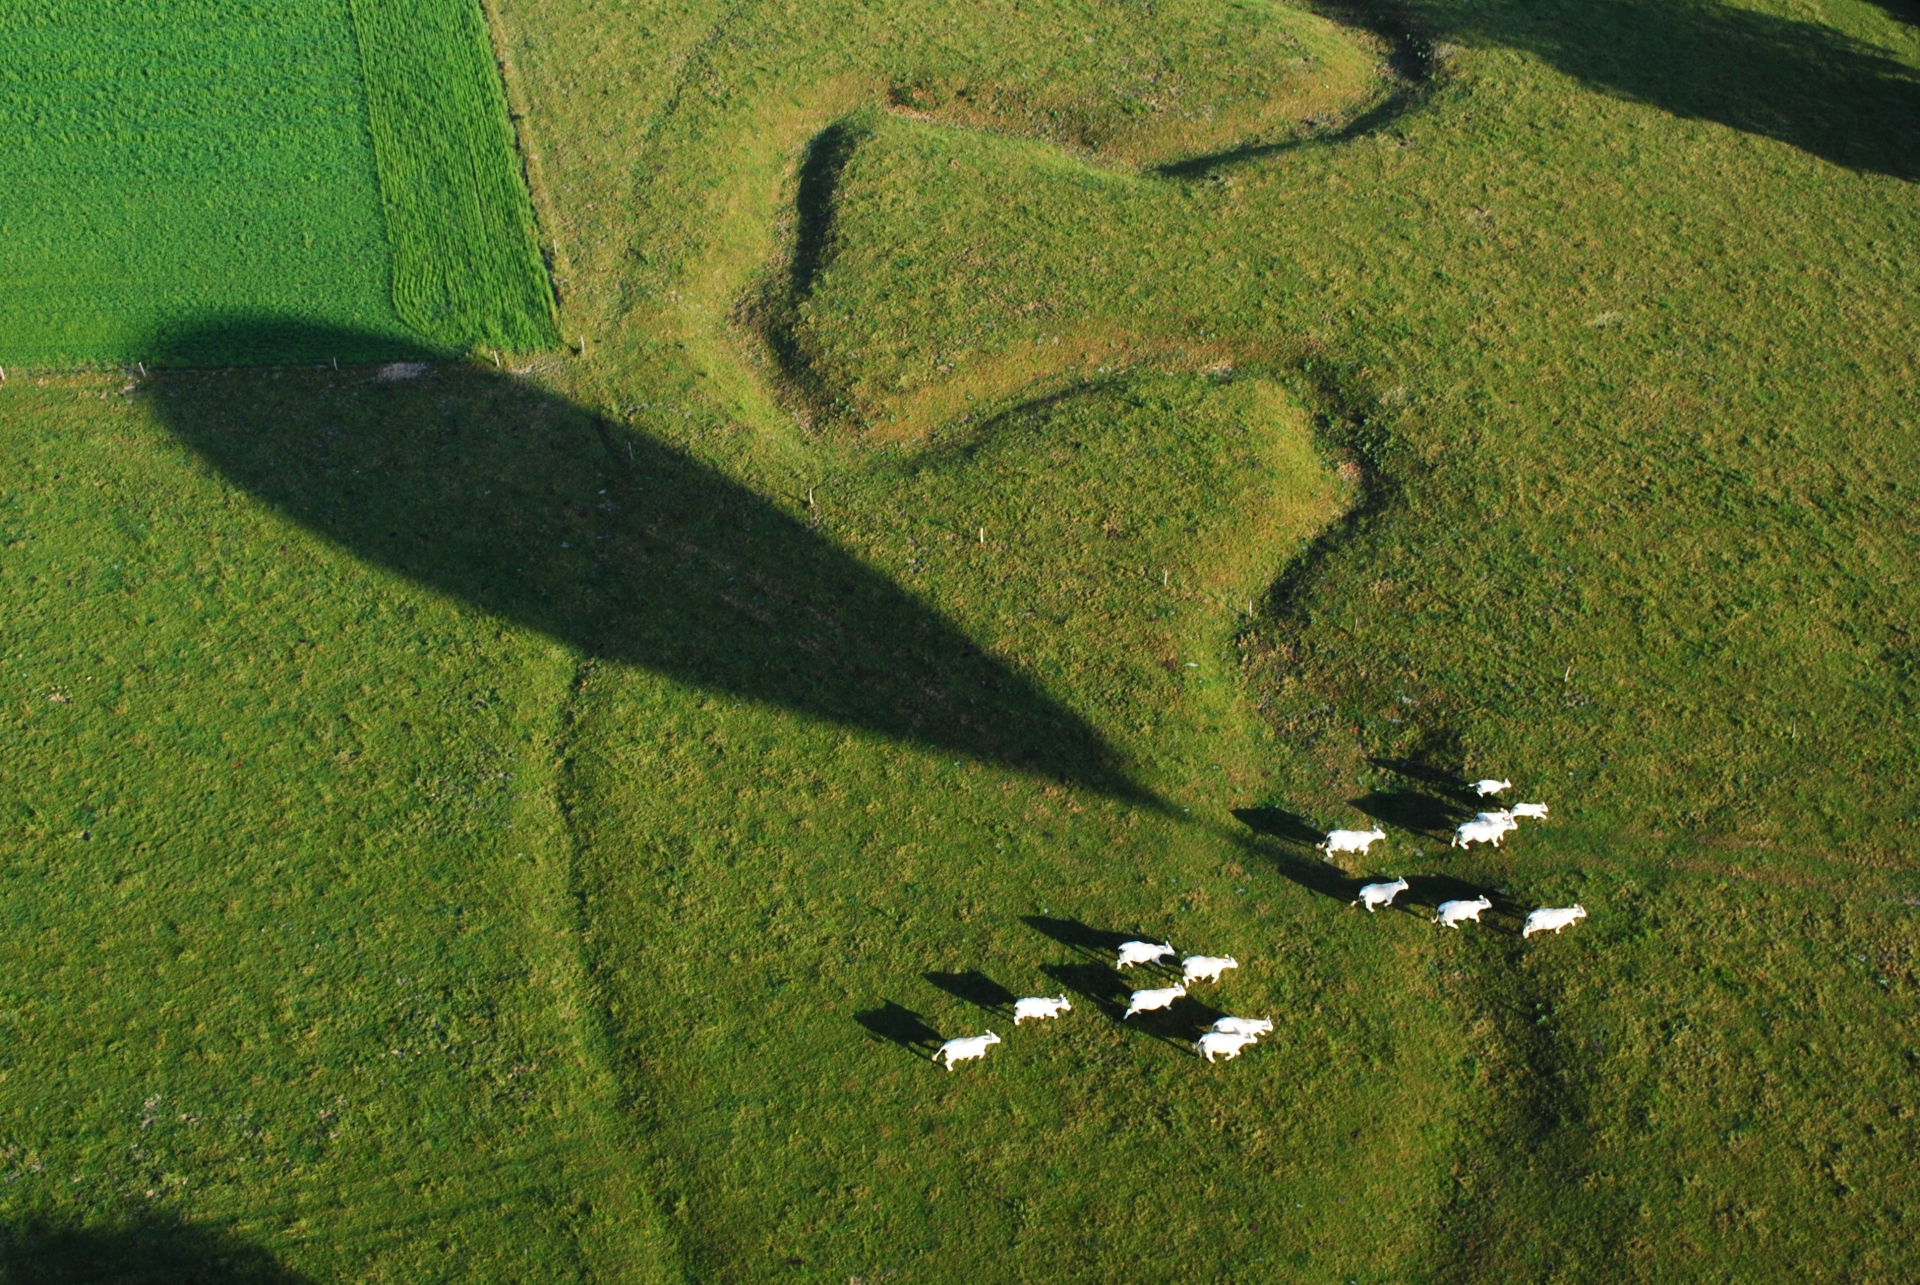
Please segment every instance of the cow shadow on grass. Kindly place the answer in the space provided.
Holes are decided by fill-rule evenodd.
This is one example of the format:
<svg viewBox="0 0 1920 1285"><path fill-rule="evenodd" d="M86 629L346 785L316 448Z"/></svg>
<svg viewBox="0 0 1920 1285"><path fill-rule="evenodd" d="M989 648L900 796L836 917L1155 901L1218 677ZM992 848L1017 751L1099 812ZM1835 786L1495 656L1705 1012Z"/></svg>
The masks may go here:
<svg viewBox="0 0 1920 1285"><path fill-rule="evenodd" d="M1417 759L1370 757L1366 760L1371 767L1397 776L1437 796L1441 806L1461 806L1480 801L1466 777L1457 771Z"/></svg>
<svg viewBox="0 0 1920 1285"><path fill-rule="evenodd" d="M157 348L163 369L146 385L169 428L224 475L279 512L365 560L597 657L640 665L688 686L760 702L905 742L974 757L1150 806L1163 806L1129 779L1109 745L1086 721L979 646L947 619L790 511L672 445L501 373L455 363L403 369L200 370L195 357L250 349L255 330L271 335L276 350L367 352L378 337L279 320L238 318L173 332Z"/></svg>
<svg viewBox="0 0 1920 1285"><path fill-rule="evenodd" d="M1028 927L1087 958L1111 961L1117 957L1119 945L1129 941L1159 941L1159 937L1142 932L1126 932L1095 928L1078 920L1041 915L1024 915L1022 920Z"/></svg>
<svg viewBox="0 0 1920 1285"><path fill-rule="evenodd" d="M1311 848L1325 840L1325 834L1300 815L1277 807L1264 807L1236 809L1232 815L1256 833L1304 848Z"/></svg>
<svg viewBox="0 0 1920 1285"><path fill-rule="evenodd" d="M1418 791L1375 791L1349 801L1349 805L1378 823L1434 839L1445 840L1457 825L1471 814L1460 804Z"/></svg>
<svg viewBox="0 0 1920 1285"><path fill-rule="evenodd" d="M940 1033L920 1014L893 1001L886 1001L880 1007L856 1012L853 1019L876 1038L895 1044L904 1049L930 1056L944 1041Z"/></svg>
<svg viewBox="0 0 1920 1285"><path fill-rule="evenodd" d="M1227 836L1242 848L1272 867L1275 872L1313 894L1347 903L1353 901L1364 881L1349 876L1342 868L1325 860L1311 845L1324 837L1296 814L1272 807L1236 809L1232 814L1252 834L1242 833Z"/></svg>
<svg viewBox="0 0 1920 1285"><path fill-rule="evenodd" d="M1017 998L1013 993L977 969L959 973L934 971L923 974L925 980L951 995L995 1015L1010 1016Z"/></svg>
<svg viewBox="0 0 1920 1285"><path fill-rule="evenodd" d="M308 1285L309 1278L287 1269L265 1251L220 1229L140 1215L103 1227L31 1221L9 1225L0 1237L0 1285Z"/></svg>

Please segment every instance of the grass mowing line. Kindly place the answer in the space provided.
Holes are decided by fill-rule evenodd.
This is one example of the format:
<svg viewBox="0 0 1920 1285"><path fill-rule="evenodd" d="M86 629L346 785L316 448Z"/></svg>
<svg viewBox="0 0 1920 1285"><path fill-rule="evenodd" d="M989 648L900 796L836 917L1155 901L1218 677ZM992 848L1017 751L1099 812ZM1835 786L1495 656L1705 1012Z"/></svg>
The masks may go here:
<svg viewBox="0 0 1920 1285"><path fill-rule="evenodd" d="M392 294L396 312L430 342L452 351L490 346L520 351L551 347L558 341L551 288L539 251L531 204L519 166L500 75L481 9L471 0L436 0L414 5L394 0L352 0L393 262Z"/></svg>
<svg viewBox="0 0 1920 1285"><path fill-rule="evenodd" d="M0 192L0 365L46 367L126 363L152 357L154 336L183 317L248 307L357 329L390 343L403 342L407 330L392 309L379 185L351 19L342 0L294 0L268 8L235 0L132 1L109 8L77 0L0 8ZM350 354L287 354L264 347L217 354L227 363Z"/></svg>
<svg viewBox="0 0 1920 1285"><path fill-rule="evenodd" d="M0 14L0 61L14 70L0 86L0 185L9 195L0 217L0 364L50 366L144 360L218 316L274 317L361 335L360 350L324 352L289 346L290 330L229 328L227 337L245 346L194 354L204 364L269 364L330 359L375 360L423 343L440 352L486 346L530 350L554 345L553 306L484 22L475 5L449 0L414 7L375 0L305 0L267 10L232 0L117 5L109 22L98 6L61 2Z"/></svg>

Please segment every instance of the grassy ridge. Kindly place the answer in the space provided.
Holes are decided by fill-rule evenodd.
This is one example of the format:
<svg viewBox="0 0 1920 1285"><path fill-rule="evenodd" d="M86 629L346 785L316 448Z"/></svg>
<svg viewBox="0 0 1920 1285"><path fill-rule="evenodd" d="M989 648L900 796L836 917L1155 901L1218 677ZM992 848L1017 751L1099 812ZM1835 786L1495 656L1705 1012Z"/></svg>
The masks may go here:
<svg viewBox="0 0 1920 1285"><path fill-rule="evenodd" d="M0 17L0 227L0 364L55 365L136 360L152 356L154 337L182 318L241 308L359 327L398 339L406 333L390 302L386 237L352 22L344 5L327 0L264 7L230 0L153 4L136 2L110 8L80 2L6 7Z"/></svg>
<svg viewBox="0 0 1920 1285"><path fill-rule="evenodd" d="M481 10L472 0L439 0L425 5L382 0L353 0L352 9L365 76L367 104L393 259L393 301L399 316L430 342L455 351L479 346L534 351L555 344L552 293L541 258L493 51Z"/></svg>

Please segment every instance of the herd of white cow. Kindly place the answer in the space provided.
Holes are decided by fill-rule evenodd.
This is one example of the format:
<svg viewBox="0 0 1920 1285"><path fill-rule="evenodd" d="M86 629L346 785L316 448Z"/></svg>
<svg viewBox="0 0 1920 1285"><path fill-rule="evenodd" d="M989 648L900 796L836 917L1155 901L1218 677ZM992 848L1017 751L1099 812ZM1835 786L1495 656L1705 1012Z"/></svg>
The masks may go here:
<svg viewBox="0 0 1920 1285"><path fill-rule="evenodd" d="M1480 812L1455 828L1451 847L1467 848L1474 842L1488 842L1497 847L1506 832L1518 829L1520 819L1546 820L1550 809L1545 803L1518 803L1504 809ZM1557 932L1587 916L1583 906L1537 909L1529 913L1522 926L1522 938L1541 931ZM1369 831L1333 830L1319 846L1329 860L1337 853L1358 852L1364 855L1373 842L1386 838L1384 831L1377 828ZM1457 929L1462 921L1478 922L1480 913L1492 907L1492 901L1484 896L1469 900L1449 900L1436 906L1435 923ZM1363 885L1354 903L1372 912L1391 903L1396 895L1410 886L1403 877L1390 882ZM1471 783L1470 787L1482 798L1495 795L1512 786L1509 780L1485 779Z"/></svg>
<svg viewBox="0 0 1920 1285"><path fill-rule="evenodd" d="M1201 982L1217 984L1225 971L1240 967L1232 956L1193 955L1181 960L1182 980L1179 985L1133 991L1122 1021L1138 1013L1166 1009L1188 993L1188 986ZM1231 1059L1273 1028L1272 1020L1222 1016L1194 1043L1195 1051L1211 1062L1221 1056ZM1119 945L1115 967L1123 969L1138 965L1159 965L1178 956L1169 942L1126 941ZM957 1062L983 1058L990 1047L1003 1041L990 1030L982 1035L948 1040L934 1054L935 1061L944 1059L949 1072ZM1047 1019L1072 1009L1066 995L1054 997L1028 997L1017 1000L1014 1007L1015 1026L1029 1018Z"/></svg>
<svg viewBox="0 0 1920 1285"><path fill-rule="evenodd" d="M1122 1021L1138 1013L1166 1009L1188 994L1188 987L1198 982L1218 984L1223 972L1240 967L1232 956L1193 955L1183 959L1181 984L1133 991ZM1519 803L1496 811L1484 811L1456 827L1452 846L1465 848L1478 841L1498 845L1508 831L1519 829L1519 819L1547 819L1548 804ZM1195 1052L1211 1063L1219 1057L1231 1059L1273 1029L1272 1020L1222 1016L1194 1044ZM946 1040L933 1055L951 1071L958 1062L984 1058L989 1048L1003 1040L990 1030L981 1035ZM1160 965L1178 956L1169 942L1126 941L1119 945L1115 967L1124 969L1138 965ZM1536 908L1525 917L1521 937L1544 931L1558 932L1587 916L1583 906ZM1387 835L1377 828L1368 831L1332 830L1318 847L1330 861L1335 854L1365 851ZM1491 900L1484 896L1469 900L1451 900L1438 904L1433 922L1456 930L1462 921L1478 922L1480 914L1493 906ZM1014 1024L1056 1017L1072 1008L1066 996L1018 998L1014 1006ZM1404 877L1363 886L1354 904L1372 913L1410 886ZM1483 799L1511 788L1511 780L1485 779L1469 785Z"/></svg>

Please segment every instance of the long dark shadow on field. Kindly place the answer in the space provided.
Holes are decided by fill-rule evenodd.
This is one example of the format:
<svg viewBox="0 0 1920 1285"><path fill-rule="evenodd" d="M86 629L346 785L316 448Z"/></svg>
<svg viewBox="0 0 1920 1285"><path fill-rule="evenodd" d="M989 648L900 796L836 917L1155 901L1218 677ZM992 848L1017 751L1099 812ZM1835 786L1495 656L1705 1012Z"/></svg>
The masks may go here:
<svg viewBox="0 0 1920 1285"><path fill-rule="evenodd" d="M680 682L1097 790L1151 806L1156 800L1128 779L1105 740L1081 718L983 650L946 619L797 518L677 449L509 377L467 365L440 365L418 370L163 371L150 386L171 429L228 477L282 513L371 562L599 657L640 665ZM240 318L179 335L161 357L232 349L235 328L293 324ZM307 351L324 353L355 339L313 326Z"/></svg>
<svg viewBox="0 0 1920 1285"><path fill-rule="evenodd" d="M1486 4L1437 12L1398 0L1323 0L1312 6L1338 22L1370 31L1387 41L1400 87L1380 103L1333 132L1270 143L1250 144L1161 166L1157 174L1191 179L1303 147L1342 143L1389 127L1417 104L1432 76L1434 39L1486 41L1530 52L1596 89L1648 104L1681 117L1714 121L1743 132L1769 137L1845 167L1920 181L1920 69L1824 24L1769 14L1713 0L1604 0L1596 4ZM1869 0L1895 20L1911 26L1920 22L1916 0Z"/></svg>
<svg viewBox="0 0 1920 1285"><path fill-rule="evenodd" d="M1684 117L1713 121L1742 131L1775 139L1845 167L1912 180L1920 179L1920 71L1831 27L1707 0L1602 0L1589 4L1502 6L1452 10L1451 37L1489 40L1532 53L1589 85ZM1890 14L1913 13L1895 0L1880 0Z"/></svg>
<svg viewBox="0 0 1920 1285"><path fill-rule="evenodd" d="M196 1285L307 1285L308 1278L284 1268L267 1252L219 1229L141 1215L108 1228L33 1221L12 1224L0 1237L0 1285L107 1285L124 1282L190 1282Z"/></svg>
<svg viewBox="0 0 1920 1285"><path fill-rule="evenodd" d="M886 1001L880 1007L855 1013L854 1020L874 1036L908 1050L930 1055L943 1041L939 1032L929 1024L922 1015L893 1001Z"/></svg>
<svg viewBox="0 0 1920 1285"><path fill-rule="evenodd" d="M1887 13L1890 18L1909 26L1920 27L1920 0L1871 0L1869 1Z"/></svg>
<svg viewBox="0 0 1920 1285"><path fill-rule="evenodd" d="M1009 990L976 969L963 972L930 971L922 975L932 985L965 1002L975 1005L992 1014L1010 1016L1017 997Z"/></svg>

